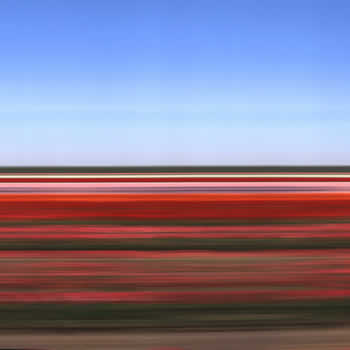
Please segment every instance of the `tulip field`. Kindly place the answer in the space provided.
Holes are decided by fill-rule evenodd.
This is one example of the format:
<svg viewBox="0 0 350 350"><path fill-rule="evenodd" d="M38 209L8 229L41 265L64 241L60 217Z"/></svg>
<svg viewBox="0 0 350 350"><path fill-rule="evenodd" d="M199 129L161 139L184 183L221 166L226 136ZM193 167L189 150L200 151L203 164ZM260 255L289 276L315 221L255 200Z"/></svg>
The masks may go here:
<svg viewBox="0 0 350 350"><path fill-rule="evenodd" d="M4 169L0 170L0 327L22 329L189 329L206 330L330 326L350 324L350 313L346 311L350 305L350 171L342 169L234 169L83 169Z"/></svg>

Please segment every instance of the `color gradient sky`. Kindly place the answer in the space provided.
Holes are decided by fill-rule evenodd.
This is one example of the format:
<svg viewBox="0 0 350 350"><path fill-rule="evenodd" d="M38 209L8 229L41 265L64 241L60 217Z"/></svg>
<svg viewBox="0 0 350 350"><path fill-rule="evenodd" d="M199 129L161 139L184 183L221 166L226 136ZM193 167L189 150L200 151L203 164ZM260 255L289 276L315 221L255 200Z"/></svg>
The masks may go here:
<svg viewBox="0 0 350 350"><path fill-rule="evenodd" d="M42 0L20 1L0 0L0 165L156 165L325 164L350 164L350 64L350 1L340 0Z"/></svg>

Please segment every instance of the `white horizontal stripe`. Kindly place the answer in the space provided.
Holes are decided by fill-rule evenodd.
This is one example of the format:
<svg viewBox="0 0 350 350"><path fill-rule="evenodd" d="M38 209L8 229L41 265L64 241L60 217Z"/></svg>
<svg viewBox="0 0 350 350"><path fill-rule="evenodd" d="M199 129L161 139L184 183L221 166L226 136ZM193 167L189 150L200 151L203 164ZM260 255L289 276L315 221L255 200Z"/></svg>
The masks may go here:
<svg viewBox="0 0 350 350"><path fill-rule="evenodd" d="M257 173L251 174L180 174L129 174L125 175L121 174L72 174L39 174L41 175L32 174L28 175L24 174L4 175L0 174L0 179L91 179L89 178L96 179L125 179L152 178L156 179L167 178L350 178L350 174L285 174L287 173L279 174L255 174Z"/></svg>

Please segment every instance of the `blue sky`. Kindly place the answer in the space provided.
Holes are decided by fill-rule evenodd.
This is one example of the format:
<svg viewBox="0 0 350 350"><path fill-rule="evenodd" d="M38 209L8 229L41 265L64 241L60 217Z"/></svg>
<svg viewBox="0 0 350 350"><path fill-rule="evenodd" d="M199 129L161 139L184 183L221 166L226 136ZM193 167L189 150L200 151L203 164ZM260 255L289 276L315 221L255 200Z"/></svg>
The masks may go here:
<svg viewBox="0 0 350 350"><path fill-rule="evenodd" d="M228 165L253 164L350 164L350 41L350 2L345 0L217 0L30 0L26 1L0 0L0 165L156 165L199 164Z"/></svg>

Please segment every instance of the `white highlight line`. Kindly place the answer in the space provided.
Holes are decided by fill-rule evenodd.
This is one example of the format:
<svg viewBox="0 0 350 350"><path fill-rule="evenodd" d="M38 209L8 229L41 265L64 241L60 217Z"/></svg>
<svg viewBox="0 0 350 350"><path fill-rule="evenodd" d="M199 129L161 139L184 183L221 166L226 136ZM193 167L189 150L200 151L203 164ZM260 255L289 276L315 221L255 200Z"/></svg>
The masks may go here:
<svg viewBox="0 0 350 350"><path fill-rule="evenodd" d="M180 174L175 174L92 174L49 174L45 175L29 174L30 175L24 174L4 175L0 174L0 179L91 179L133 179L152 178L156 179L171 178L242 178L311 178L350 178L350 174L279 174L255 174L257 173L251 174Z"/></svg>

